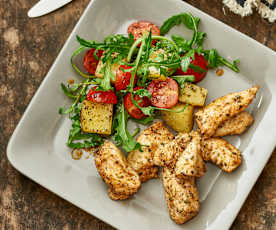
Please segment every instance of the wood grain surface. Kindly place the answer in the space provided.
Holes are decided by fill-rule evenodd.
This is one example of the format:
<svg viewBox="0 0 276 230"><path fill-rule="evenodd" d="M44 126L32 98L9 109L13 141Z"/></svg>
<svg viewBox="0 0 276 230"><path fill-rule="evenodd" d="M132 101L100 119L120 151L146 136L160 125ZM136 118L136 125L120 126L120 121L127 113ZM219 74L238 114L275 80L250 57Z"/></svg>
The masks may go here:
<svg viewBox="0 0 276 230"><path fill-rule="evenodd" d="M27 10L38 1L32 0L0 0L0 101L1 105L0 116L0 230L7 230L45 230L49 229L68 230L100 229L109 230L113 228L60 198L28 179L11 167L6 156L6 148L10 137L31 99L79 18L90 0L76 0L59 10L43 17L32 19L27 18ZM232 230L243 229L276 229L276 155L273 154L232 226ZM187 2L271 48L276 50L276 23L270 24L256 13L249 17L243 19L239 16L232 13L225 7L224 12L221 0L188 0Z"/></svg>

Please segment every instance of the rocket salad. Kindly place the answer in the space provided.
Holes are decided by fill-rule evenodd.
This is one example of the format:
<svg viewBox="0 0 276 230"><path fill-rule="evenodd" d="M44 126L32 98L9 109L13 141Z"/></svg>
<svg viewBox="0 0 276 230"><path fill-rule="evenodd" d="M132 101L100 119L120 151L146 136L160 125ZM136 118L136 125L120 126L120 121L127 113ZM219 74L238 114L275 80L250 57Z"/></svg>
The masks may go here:
<svg viewBox="0 0 276 230"><path fill-rule="evenodd" d="M186 82L196 83L204 78L209 68L215 68L219 66L225 66L238 73L238 59L232 63L220 56L216 49L205 50L202 45L207 34L198 30L200 19L188 13L183 13L173 16L166 20L160 28L151 22L139 21L128 26L128 36L117 34L106 37L102 43L92 40L86 40L77 36L80 47L72 54L71 63L75 71L84 78L83 82L66 85L62 83L61 87L64 93L74 101L68 109L62 107L58 110L60 114L68 114L72 121L72 125L67 143L67 147L79 149L100 146L105 138L111 136L117 145L122 147L127 152L142 148L134 137L140 130L130 133L127 128L129 118L141 124L148 124L162 111L181 113L189 105L177 110L172 108L179 102L179 91L185 86ZM165 36L173 27L182 24L194 33L190 41L179 35L172 35L171 38ZM82 72L74 62L75 57L86 50L83 62L83 66L87 72Z"/></svg>

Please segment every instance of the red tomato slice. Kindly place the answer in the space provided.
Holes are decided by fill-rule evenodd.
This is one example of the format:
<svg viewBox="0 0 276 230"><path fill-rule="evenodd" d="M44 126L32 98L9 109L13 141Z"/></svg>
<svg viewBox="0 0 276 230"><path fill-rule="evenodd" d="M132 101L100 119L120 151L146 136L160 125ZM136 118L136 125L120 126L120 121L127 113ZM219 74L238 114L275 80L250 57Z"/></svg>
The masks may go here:
<svg viewBox="0 0 276 230"><path fill-rule="evenodd" d="M124 106L129 114L130 114L133 118L140 119L147 117L141 110L134 105L131 99L131 93L128 93L124 98ZM150 100L146 97L141 98L140 96L136 95L134 95L134 100L138 102L138 105L142 107L146 107L150 105ZM142 87L137 87L133 89L135 90L133 91L139 90L137 89L142 89Z"/></svg>
<svg viewBox="0 0 276 230"><path fill-rule="evenodd" d="M152 80L150 84L149 84L147 88L150 93L152 94L151 103L154 106L160 108L170 108L177 104L179 96L179 90L178 85L176 81L170 78L168 78L164 81L158 80Z"/></svg>
<svg viewBox="0 0 276 230"><path fill-rule="evenodd" d="M102 90L97 91L96 88L98 87L93 87L88 93L86 96L86 100L87 100L98 103L116 104L118 103L118 100L116 95L114 91L111 90L107 91L100 91Z"/></svg>
<svg viewBox="0 0 276 230"><path fill-rule="evenodd" d="M116 73L115 88L118 91L126 89L129 84L130 84L131 76L131 72L123 72L123 70L121 69L127 70L133 68L130 66L124 65L120 65L119 68ZM137 78L136 74L135 76L134 80L134 84L136 84Z"/></svg>
<svg viewBox="0 0 276 230"><path fill-rule="evenodd" d="M144 33L150 34L149 33L151 29L152 35L160 35L160 30L158 26L148 21L137 21L139 22L135 22L130 25L129 26L127 30L128 34L132 33L134 37L135 41L136 40L144 35Z"/></svg>
<svg viewBox="0 0 276 230"><path fill-rule="evenodd" d="M102 56L103 50L98 50L96 56L98 57L98 61L94 56L95 48L91 48L93 49L88 50L85 55L84 58L83 63L85 70L91 74L95 74L96 69L100 58Z"/></svg>
<svg viewBox="0 0 276 230"><path fill-rule="evenodd" d="M207 64L205 60L203 55L198 55L196 52L195 55L195 59L193 60L191 60L191 64L198 66L206 71L201 73L197 72L190 68L188 68L187 72L184 73L181 68L178 68L176 71L176 75L194 75L195 77L195 82L199 82L200 81L206 76L207 70Z"/></svg>

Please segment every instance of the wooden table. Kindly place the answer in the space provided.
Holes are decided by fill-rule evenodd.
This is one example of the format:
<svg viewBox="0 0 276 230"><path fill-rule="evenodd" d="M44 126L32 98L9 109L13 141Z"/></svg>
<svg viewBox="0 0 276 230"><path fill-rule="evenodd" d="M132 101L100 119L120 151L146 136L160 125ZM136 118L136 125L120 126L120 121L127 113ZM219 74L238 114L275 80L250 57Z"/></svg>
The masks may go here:
<svg viewBox="0 0 276 230"><path fill-rule="evenodd" d="M10 137L31 99L76 23L90 0L76 0L65 7L53 13L40 18L32 19L27 18L27 11L37 0L0 0L0 50L1 54L0 65L0 101L1 105L0 118L0 229L44 230L49 229L67 230L102 229L109 230L113 228L60 198L28 179L11 167L6 156L6 147ZM276 229L276 179L276 156L274 153L250 194L234 223L231 229ZM264 20L256 13L252 16L243 19L239 16L232 13L225 7L225 15L222 10L223 6L220 0L188 0L187 2L240 31L248 35L276 51L276 23L271 24Z"/></svg>

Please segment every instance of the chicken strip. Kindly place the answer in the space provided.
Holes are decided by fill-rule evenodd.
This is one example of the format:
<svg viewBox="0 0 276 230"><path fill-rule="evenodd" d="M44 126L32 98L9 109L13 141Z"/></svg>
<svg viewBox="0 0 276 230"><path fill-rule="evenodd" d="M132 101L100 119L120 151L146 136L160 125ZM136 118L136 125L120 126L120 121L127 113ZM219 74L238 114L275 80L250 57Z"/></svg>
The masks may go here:
<svg viewBox="0 0 276 230"><path fill-rule="evenodd" d="M205 161L209 161L215 164L219 167L224 171L227 172L231 172L233 171L241 164L242 160L241 152L235 147L225 140L220 138L211 138L206 140L202 140L201 144L201 148L202 156Z"/></svg>
<svg viewBox="0 0 276 230"><path fill-rule="evenodd" d="M99 151L95 157L95 163L99 173L102 178L107 185L109 189L109 194L111 199L114 199L114 197L120 197L126 199L132 195L137 192L141 185L138 174L133 170L131 166L129 166L123 153L110 141L105 141L103 145L100 147Z"/></svg>
<svg viewBox="0 0 276 230"><path fill-rule="evenodd" d="M153 164L156 165L161 166L172 165L173 168L178 158L186 148L188 143L192 140L192 136L187 133L179 133L174 139L166 144L162 145L155 151L153 158Z"/></svg>
<svg viewBox="0 0 276 230"><path fill-rule="evenodd" d="M257 85L251 88L240 92L231 93L217 99L202 109L198 111L195 115L197 124L200 131L202 135L206 138L213 136L216 130L221 123L225 121L243 111L244 111L254 98L259 88Z"/></svg>
<svg viewBox="0 0 276 230"><path fill-rule="evenodd" d="M141 132L137 138L137 142L141 143L143 152L135 150L128 154L127 160L129 164L139 175L142 182L144 182L152 178L158 177L158 167L153 164L152 160L156 150L158 149L160 145L165 145L173 139L173 134L166 128L162 122L156 122Z"/></svg>
<svg viewBox="0 0 276 230"><path fill-rule="evenodd" d="M220 124L214 134L213 137L221 137L229 135L236 135L241 134L253 123L254 119L248 112L244 111L231 118Z"/></svg>
<svg viewBox="0 0 276 230"><path fill-rule="evenodd" d="M195 177L187 177L184 179L179 180L175 175L171 169L165 166L162 171L162 179L165 192L165 196L168 209L171 219L178 224L182 224L186 222L198 214L200 206L198 192L195 183Z"/></svg>
<svg viewBox="0 0 276 230"><path fill-rule="evenodd" d="M109 187L108 189L108 193L109 197L113 200L124 200L129 198L129 195L121 194L117 194L113 192Z"/></svg>
<svg viewBox="0 0 276 230"><path fill-rule="evenodd" d="M192 136L192 140L188 143L186 148L181 154L176 162L174 170L175 170L175 173L178 178L182 178L187 176L198 177L202 177L206 172L206 167L205 163L202 158L201 153L201 143L200 145L201 138L198 132L193 131L189 134Z"/></svg>

